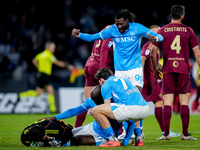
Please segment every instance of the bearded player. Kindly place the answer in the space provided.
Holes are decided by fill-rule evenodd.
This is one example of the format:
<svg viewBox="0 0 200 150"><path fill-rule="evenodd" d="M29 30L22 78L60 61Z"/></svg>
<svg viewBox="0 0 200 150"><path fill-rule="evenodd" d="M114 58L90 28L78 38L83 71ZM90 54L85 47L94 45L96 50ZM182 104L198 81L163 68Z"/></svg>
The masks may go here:
<svg viewBox="0 0 200 150"><path fill-rule="evenodd" d="M180 5L174 5L171 9L171 18L172 16L171 22L160 29L158 33L162 35L164 39L161 43L153 43L154 46L151 53L152 61L152 65L154 70L154 74L156 78L160 78L159 75L161 75L156 64L156 55L159 45L161 45L163 50L163 56L164 60L163 69L163 80L161 89L161 93L163 94L164 103L163 114L164 136L163 134L158 140L170 140L169 133L170 125L170 121L172 114L172 106L174 98L174 94L177 93L179 94L180 108L180 115L182 122L182 136L181 140L198 140L193 137L188 133L189 121L190 117L189 104L189 99L191 91L191 84L189 72L189 48L191 47L194 53L197 62L200 66L200 54L198 46L199 44L193 30L189 27L181 23L184 17L185 13L185 7Z"/></svg>
<svg viewBox="0 0 200 150"><path fill-rule="evenodd" d="M162 111L163 103L162 94L160 94L161 84L162 83L160 79L160 82L155 78L151 62L150 56L150 52L152 48L152 43L148 42L142 47L141 57L141 61L142 61L144 75L143 76L144 85L142 89L142 95L147 102L153 102L155 106L155 115L156 119L159 124L159 125L163 135L164 134L163 119L162 115ZM159 48L157 51L157 64L160 71L162 71L162 66L159 61L160 55ZM157 25L153 25L149 27L153 32L157 33L157 31L161 28ZM180 134L170 131L170 137L179 137L180 135Z"/></svg>

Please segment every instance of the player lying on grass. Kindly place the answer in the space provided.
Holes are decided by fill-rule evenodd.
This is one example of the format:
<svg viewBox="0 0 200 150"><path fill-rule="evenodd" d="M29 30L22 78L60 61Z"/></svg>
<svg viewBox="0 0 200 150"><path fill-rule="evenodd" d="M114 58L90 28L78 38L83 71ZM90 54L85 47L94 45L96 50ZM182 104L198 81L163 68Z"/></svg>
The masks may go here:
<svg viewBox="0 0 200 150"><path fill-rule="evenodd" d="M65 144L53 144L57 146L58 146L87 145L99 145L108 141L108 137L107 136L104 132L102 128L100 126L95 120L94 122L84 126L73 129L72 130L73 137L69 139L71 140ZM95 87L94 88L91 93L91 98L92 96L93 100L90 98L86 99L86 101L81 105L75 108L70 109L60 114L50 118L45 118L54 122L59 119L62 119L69 118L78 114L82 113L83 111L87 111L87 110L96 106L96 104L102 104L103 102L103 100L101 94L101 88L99 85ZM135 125L132 121L128 121L129 125L127 134L122 143L123 145L127 145L133 132ZM121 124L116 121L109 120L117 136L120 128ZM41 137L40 140L42 139ZM59 143L61 142L56 142ZM49 145L52 146L54 145Z"/></svg>
<svg viewBox="0 0 200 150"><path fill-rule="evenodd" d="M42 147L47 146L56 146L61 145L61 146L69 141L73 135L71 130L74 128L72 126L61 121L55 121L44 119L42 119L30 125L24 129L21 135L21 142L26 146L31 146L33 147L38 146ZM59 141L56 141L57 140Z"/></svg>

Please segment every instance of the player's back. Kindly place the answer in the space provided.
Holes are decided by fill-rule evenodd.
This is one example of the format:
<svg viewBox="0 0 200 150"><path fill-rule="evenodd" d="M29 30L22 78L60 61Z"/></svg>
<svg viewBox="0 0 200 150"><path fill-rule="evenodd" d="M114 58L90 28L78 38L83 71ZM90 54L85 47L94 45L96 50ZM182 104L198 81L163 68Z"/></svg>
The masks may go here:
<svg viewBox="0 0 200 150"><path fill-rule="evenodd" d="M162 42L163 56L164 60L163 71L164 74L167 73L175 72L184 74L188 74L189 72L189 50L191 46L192 48L196 44L196 40L194 40L194 37L196 37L194 34L193 30L187 26L180 23L181 24L176 24L170 23L160 29L158 32L159 33L163 36L164 40Z"/></svg>
<svg viewBox="0 0 200 150"><path fill-rule="evenodd" d="M103 95L104 100L112 97L114 101L114 103L119 103L127 105L141 105L139 106L147 105L146 101L143 98L141 94L137 88L136 86L133 86L130 80L125 78L119 78L114 76L110 76L104 84L103 84L101 92L102 92L102 97ZM107 96L109 97L106 97Z"/></svg>
<svg viewBox="0 0 200 150"><path fill-rule="evenodd" d="M52 70L52 65L56 60L56 59L53 54L49 51L48 50L44 50L44 51L40 53L37 55L36 54L36 59L38 62L38 71L43 73L47 73L45 74L50 75Z"/></svg>
<svg viewBox="0 0 200 150"><path fill-rule="evenodd" d="M92 51L90 56L87 61L85 66L91 66L89 67L99 68L100 64L100 53L101 47L103 40L96 40L93 45Z"/></svg>
<svg viewBox="0 0 200 150"><path fill-rule="evenodd" d="M94 42L91 54L87 61L85 66L87 66L97 68L99 69L101 66L100 61L105 61L104 64L106 66L102 66L105 67L112 68L110 67L112 63L113 62L111 62L113 58L113 54L112 50L113 52L112 45L112 39L107 39L105 40L97 40ZM109 60L103 60L103 59L102 55L103 56ZM104 56L104 54L109 56L105 57L107 56Z"/></svg>

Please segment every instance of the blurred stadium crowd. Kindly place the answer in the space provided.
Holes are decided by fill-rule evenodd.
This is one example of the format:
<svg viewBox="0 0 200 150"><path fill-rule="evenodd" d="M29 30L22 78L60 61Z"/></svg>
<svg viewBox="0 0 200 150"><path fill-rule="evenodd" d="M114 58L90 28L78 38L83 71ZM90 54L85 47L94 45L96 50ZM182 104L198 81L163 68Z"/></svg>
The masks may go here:
<svg viewBox="0 0 200 150"><path fill-rule="evenodd" d="M98 32L106 26L106 25L114 23L114 16L117 10L125 8L136 14L136 21L148 27L153 24L156 24L162 26L170 22L170 8L175 3L166 3L165 5L158 7L156 5L149 2L145 3L138 3L134 5L132 1L125 1L118 3L113 3L113 1L105 0L98 1L92 0L61 0L57 1L53 0L9 0L0 2L0 82L2 86L0 86L0 91L3 92L13 91L13 87L17 86L19 91L35 87L36 83L36 70L32 64L32 59L35 55L44 50L44 43L47 41L54 41L57 47L56 49L55 56L59 59L71 63L79 68L83 68L92 48L92 43L83 42L77 38L73 38L71 35L71 31L73 27L80 28L81 32L94 33ZM193 28L200 42L200 15L198 11L198 6L190 6L190 4L186 4L180 3L186 6L186 16L183 23ZM84 86L84 77L79 80L83 81L72 85L68 84L69 73L68 71L54 67L52 78L54 82L54 86ZM194 58L191 51L191 59Z"/></svg>

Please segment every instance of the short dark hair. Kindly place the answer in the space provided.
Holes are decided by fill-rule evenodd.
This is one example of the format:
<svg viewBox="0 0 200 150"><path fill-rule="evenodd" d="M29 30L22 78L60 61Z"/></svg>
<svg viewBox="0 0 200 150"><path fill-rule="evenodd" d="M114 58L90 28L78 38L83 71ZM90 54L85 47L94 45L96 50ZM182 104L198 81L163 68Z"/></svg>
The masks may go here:
<svg viewBox="0 0 200 150"><path fill-rule="evenodd" d="M98 105L105 103L104 102L103 98L101 94L101 86L99 85L97 85L92 89L91 94L91 99Z"/></svg>
<svg viewBox="0 0 200 150"><path fill-rule="evenodd" d="M94 77L99 80L100 78L104 78L102 79L107 80L108 78L109 77L113 75L112 71L110 69L106 68L100 68L97 72Z"/></svg>
<svg viewBox="0 0 200 150"><path fill-rule="evenodd" d="M136 17L134 13L132 13L126 9L122 9L120 10L115 14L115 18L117 19L124 18L126 21L128 18L129 22L134 22Z"/></svg>
<svg viewBox="0 0 200 150"><path fill-rule="evenodd" d="M32 127L28 133L28 135L30 139L30 140L35 141L42 141L42 140L45 135L45 131L43 127L44 126L38 125L36 125Z"/></svg>
<svg viewBox="0 0 200 150"><path fill-rule="evenodd" d="M177 20L181 17L180 16L185 14L185 7L181 5L173 5L171 8L171 15L173 19Z"/></svg>

